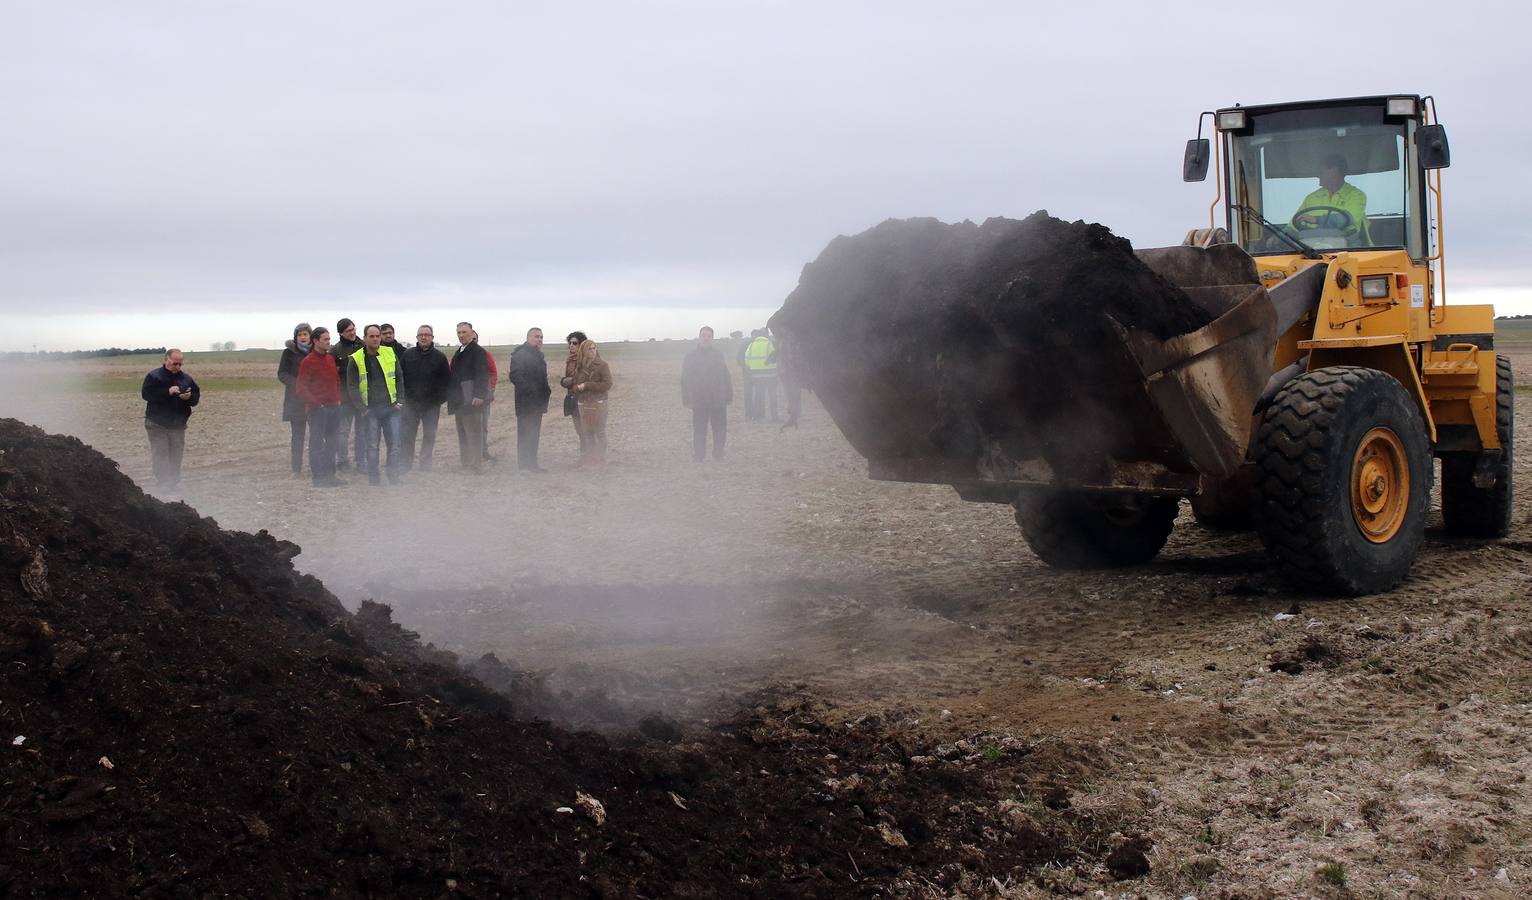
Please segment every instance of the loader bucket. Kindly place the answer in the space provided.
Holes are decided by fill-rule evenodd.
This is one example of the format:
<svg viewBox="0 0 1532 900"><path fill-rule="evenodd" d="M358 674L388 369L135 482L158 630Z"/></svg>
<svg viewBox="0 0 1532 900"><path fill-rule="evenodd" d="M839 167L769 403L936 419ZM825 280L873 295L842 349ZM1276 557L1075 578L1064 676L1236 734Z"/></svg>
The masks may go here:
<svg viewBox="0 0 1532 900"><path fill-rule="evenodd" d="M1140 369L1149 397L1190 465L1202 473L1222 478L1232 476L1243 462L1248 447L1253 412L1272 371L1278 324L1271 300L1259 280L1252 257L1233 245L1218 245L1208 249L1184 246L1138 251L1139 258L1217 318L1201 329L1165 340L1117 324L1117 330Z"/></svg>

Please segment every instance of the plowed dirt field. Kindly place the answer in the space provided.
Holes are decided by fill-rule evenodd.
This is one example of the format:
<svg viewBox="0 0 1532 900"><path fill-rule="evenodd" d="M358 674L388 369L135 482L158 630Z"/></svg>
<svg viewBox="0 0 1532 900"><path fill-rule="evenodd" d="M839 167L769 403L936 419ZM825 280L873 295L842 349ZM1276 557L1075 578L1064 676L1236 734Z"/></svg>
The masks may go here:
<svg viewBox="0 0 1532 900"><path fill-rule="evenodd" d="M304 548L295 561L354 609L366 598L393 606L394 620L468 661L490 653L549 688L554 722L619 734L658 711L694 733L763 702L787 698L835 726L872 720L934 755L984 760L987 747L1058 739L1082 751L1047 797L1018 793L1017 801L1087 813L1112 845L1142 848L1149 872L1106 865L1107 845L977 889L999 897L1105 890L1116 896L1527 896L1532 886L1532 458L1532 350L1511 350L1519 381L1515 524L1508 540L1481 543L1445 537L1436 513L1412 576L1393 592L1345 601L1295 593L1276 575L1253 534L1206 531L1184 509L1168 546L1152 565L1103 573L1058 573L1031 556L1005 506L963 503L947 488L868 481L863 463L808 394L800 429L746 421L735 403L725 461L691 462L690 414L679 403L680 344L613 345L609 464L604 471L576 470L573 431L554 409L542 432L545 475L517 474L508 385L492 417L492 465L480 478L458 471L456 439L445 415L435 472L411 474L402 485L317 491L289 474L274 356L187 357L187 370L206 387L190 429L181 499L226 528L267 531ZM136 386L152 360L9 366L0 414L82 438L149 489L151 478Z"/></svg>

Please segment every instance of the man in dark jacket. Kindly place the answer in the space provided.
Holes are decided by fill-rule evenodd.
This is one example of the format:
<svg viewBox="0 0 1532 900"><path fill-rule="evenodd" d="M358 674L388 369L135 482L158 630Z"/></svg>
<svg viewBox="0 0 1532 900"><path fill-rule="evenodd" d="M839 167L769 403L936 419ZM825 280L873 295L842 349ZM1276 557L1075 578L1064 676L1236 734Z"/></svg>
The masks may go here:
<svg viewBox="0 0 1532 900"><path fill-rule="evenodd" d="M406 348L397 342L395 332L394 326L388 323L383 323L380 327L382 338L381 347L387 347L393 351L397 357L401 356L405 352Z"/></svg>
<svg viewBox="0 0 1532 900"><path fill-rule="evenodd" d="M541 474L546 471L539 466L537 458L543 417L547 412L551 393L546 359L541 349L544 338L542 330L535 327L528 330L526 342L512 350L508 379L514 387L514 405L517 423L517 456L519 469Z"/></svg>
<svg viewBox="0 0 1532 900"><path fill-rule="evenodd" d="M466 321L457 324L457 335L460 343L451 360L451 380L447 397L448 412L455 417L460 446L460 460L463 468L473 472L482 471L484 447L482 411L489 393L489 366L484 349L477 342L473 326Z"/></svg>
<svg viewBox="0 0 1532 900"><path fill-rule="evenodd" d="M693 411L694 441L694 460L700 462L705 458L707 432L710 425L713 433L713 457L722 460L725 450L727 427L727 406L732 400L732 381L727 362L720 351L713 346L714 330L705 326L699 332L698 344L684 359L681 381L683 405Z"/></svg>
<svg viewBox="0 0 1532 900"><path fill-rule="evenodd" d="M448 359L434 344L434 329L429 325L421 325L417 331L417 345L403 351L400 363L404 376L402 427L403 463L406 471L414 466L417 431L423 430L418 463L422 471L429 471L432 465L441 405L447 401L451 378Z"/></svg>
<svg viewBox="0 0 1532 900"><path fill-rule="evenodd" d="M348 446L354 445L355 457L359 467L365 462L365 421L358 418L351 404L345 403L342 407L336 453L337 468L344 469L348 464ZM331 354L336 360L337 371L341 384L345 383L346 367L350 359L364 344L357 335L355 322L348 318L341 318L337 323Z"/></svg>
<svg viewBox="0 0 1532 900"><path fill-rule="evenodd" d="M151 452L154 476L161 487L174 488L179 483L187 423L193 408L200 402L200 389L192 378L183 371L183 351L173 348L166 352L161 366L146 375L141 388L141 397L146 402L145 425Z"/></svg>

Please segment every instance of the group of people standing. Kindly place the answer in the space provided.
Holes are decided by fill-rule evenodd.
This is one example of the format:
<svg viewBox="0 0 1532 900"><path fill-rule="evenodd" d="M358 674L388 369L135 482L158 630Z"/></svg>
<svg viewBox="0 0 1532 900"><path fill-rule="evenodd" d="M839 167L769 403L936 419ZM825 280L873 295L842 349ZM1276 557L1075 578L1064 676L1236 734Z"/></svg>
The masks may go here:
<svg viewBox="0 0 1532 900"><path fill-rule="evenodd" d="M433 327L421 324L412 347L401 346L390 324L358 326L351 319L341 318L333 335L327 328L298 323L281 356L276 377L285 386L281 417L290 424L290 467L295 478L302 476L306 444L309 473L318 488L343 485L337 471L349 468L348 455L370 484L397 483L406 471L432 469L442 406L455 419L461 468L478 473L488 458L488 423L499 373L493 356L481 346L471 322L457 323L458 346L449 357L436 346ZM173 489L179 481L187 422L202 392L185 371L182 351L172 348L144 381L145 421L157 483ZM563 414L571 419L579 442L581 468L606 465L608 396L613 384L611 368L584 331L569 333L560 385L565 391ZM714 343L714 329L704 326L682 365L682 404L693 412L694 460L706 459L708 431L712 431L714 459L723 459L727 438L727 408L733 398L733 381L727 361ZM553 392L540 328L532 328L510 355L507 379L513 387L518 469L533 473L545 472L538 460L542 423ZM775 422L775 389L779 378L788 388L788 425L796 426L800 407L788 354L762 328L743 345L737 360L744 373L747 417L765 419L768 403Z"/></svg>
<svg viewBox="0 0 1532 900"><path fill-rule="evenodd" d="M301 476L306 437L310 472L316 487L342 485L336 473L348 467L347 447L353 447L358 471L365 471L369 484L396 483L407 470L431 470L442 406L455 419L461 467L477 473L487 459L489 417L499 376L495 358L481 346L471 322L457 324L458 346L449 359L435 344L433 327L420 325L414 345L406 349L396 342L392 325L366 325L359 334L352 319L340 319L335 340L326 328L299 322L279 361L277 377L285 386L283 417L291 425L290 464L294 477ZM582 446L581 465L599 465L605 462L605 401L612 384L611 372L594 342L579 332L571 333L563 383L577 412L576 427ZM538 461L541 426L552 393L541 328L532 328L511 354L508 376L514 390L518 469L534 473L544 472Z"/></svg>

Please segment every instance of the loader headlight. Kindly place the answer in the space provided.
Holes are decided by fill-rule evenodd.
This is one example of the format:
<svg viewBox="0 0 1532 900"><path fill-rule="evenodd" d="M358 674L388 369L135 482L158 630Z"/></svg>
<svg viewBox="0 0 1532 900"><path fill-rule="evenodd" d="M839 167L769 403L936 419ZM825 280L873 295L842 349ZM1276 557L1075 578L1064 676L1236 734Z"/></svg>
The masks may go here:
<svg viewBox="0 0 1532 900"><path fill-rule="evenodd" d="M1223 131L1236 131L1243 130L1247 124L1247 118L1246 111L1242 109L1222 110L1217 113L1216 121L1218 130Z"/></svg>
<svg viewBox="0 0 1532 900"><path fill-rule="evenodd" d="M1394 97L1386 100L1386 115L1391 116L1415 117L1417 113L1416 99L1412 97Z"/></svg>
<svg viewBox="0 0 1532 900"><path fill-rule="evenodd" d="M1392 277L1388 275L1373 275L1360 278L1360 291L1363 299L1386 299L1390 294Z"/></svg>

